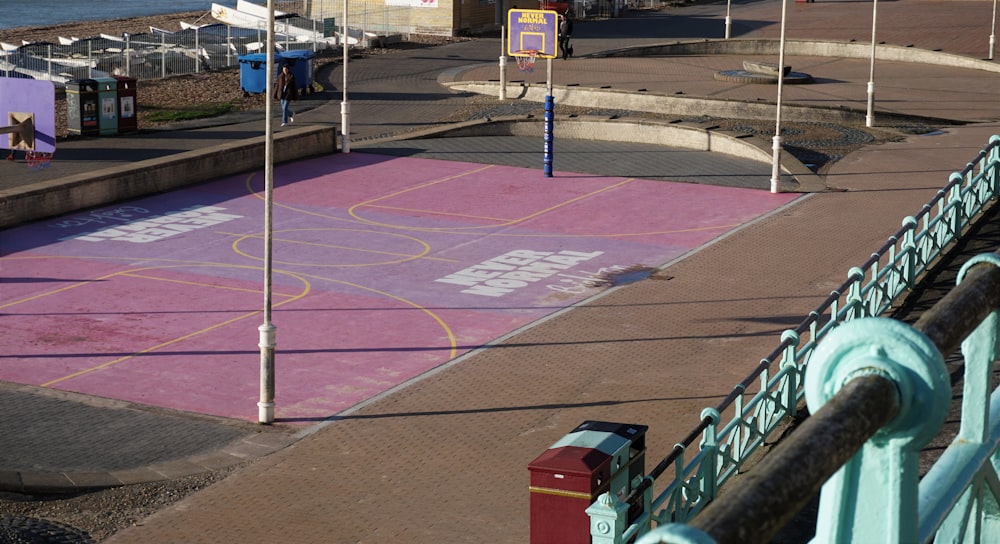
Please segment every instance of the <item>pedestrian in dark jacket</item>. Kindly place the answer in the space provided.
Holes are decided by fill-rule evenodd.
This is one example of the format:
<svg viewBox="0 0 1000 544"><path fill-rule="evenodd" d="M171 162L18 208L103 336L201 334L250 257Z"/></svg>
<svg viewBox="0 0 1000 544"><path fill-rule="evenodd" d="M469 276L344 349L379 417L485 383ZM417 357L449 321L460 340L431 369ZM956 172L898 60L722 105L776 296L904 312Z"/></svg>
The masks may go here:
<svg viewBox="0 0 1000 544"><path fill-rule="evenodd" d="M572 56L572 47L570 44L570 39L573 29L573 24L571 19L564 14L560 16L560 22L558 30L559 34L558 40L560 51L564 60Z"/></svg>
<svg viewBox="0 0 1000 544"><path fill-rule="evenodd" d="M282 112L282 121L281 126L285 126L288 123L294 122L294 113L290 107L290 102L298 99L298 86L294 74L292 73L288 64L284 64L276 82L274 92L275 99L280 100Z"/></svg>

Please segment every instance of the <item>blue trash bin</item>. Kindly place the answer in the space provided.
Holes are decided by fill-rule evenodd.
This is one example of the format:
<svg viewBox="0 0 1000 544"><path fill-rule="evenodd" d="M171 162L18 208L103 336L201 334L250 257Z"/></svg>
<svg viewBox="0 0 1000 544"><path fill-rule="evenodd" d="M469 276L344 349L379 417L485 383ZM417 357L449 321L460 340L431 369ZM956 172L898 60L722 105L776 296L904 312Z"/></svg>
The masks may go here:
<svg viewBox="0 0 1000 544"><path fill-rule="evenodd" d="M296 50L292 51L275 52L274 56L275 68L275 79L284 64L288 64L298 84L300 93L311 93L314 80L314 63L315 53L310 50ZM260 94L266 92L266 55L261 53L238 56L240 67L240 86L244 93L251 94Z"/></svg>
<svg viewBox="0 0 1000 544"><path fill-rule="evenodd" d="M300 92L307 94L312 92L312 87L314 80L314 64L315 52L308 50L292 50L280 52L276 57L279 68L283 64L288 64L292 73L296 79Z"/></svg>
<svg viewBox="0 0 1000 544"><path fill-rule="evenodd" d="M266 54L256 53L239 56L238 59L240 66L240 86L244 93L249 94L260 94L266 92ZM276 53L274 61L278 62L278 56Z"/></svg>

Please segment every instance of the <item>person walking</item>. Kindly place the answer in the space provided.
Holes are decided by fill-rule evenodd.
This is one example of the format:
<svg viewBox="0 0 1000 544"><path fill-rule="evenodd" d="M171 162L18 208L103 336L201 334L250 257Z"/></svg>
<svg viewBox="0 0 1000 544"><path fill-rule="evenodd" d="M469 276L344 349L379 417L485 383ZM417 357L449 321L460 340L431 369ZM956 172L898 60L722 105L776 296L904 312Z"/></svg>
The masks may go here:
<svg viewBox="0 0 1000 544"><path fill-rule="evenodd" d="M294 122L294 113L290 107L290 102L298 99L298 88L296 79L288 64L283 64L282 68L275 85L274 94L275 98L280 101L282 112L282 127L289 123Z"/></svg>
<svg viewBox="0 0 1000 544"><path fill-rule="evenodd" d="M560 14L560 22L558 30L559 34L559 38L558 39L560 51L564 60L572 56L572 47L570 44L570 39L573 28L572 20L564 14Z"/></svg>

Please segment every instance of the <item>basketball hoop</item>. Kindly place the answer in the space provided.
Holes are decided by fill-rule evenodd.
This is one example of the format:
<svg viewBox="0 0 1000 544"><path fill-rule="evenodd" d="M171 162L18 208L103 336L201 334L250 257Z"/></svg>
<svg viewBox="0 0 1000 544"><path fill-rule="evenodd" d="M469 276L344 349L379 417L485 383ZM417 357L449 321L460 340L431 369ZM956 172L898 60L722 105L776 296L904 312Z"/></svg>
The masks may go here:
<svg viewBox="0 0 1000 544"><path fill-rule="evenodd" d="M537 55L540 52L536 50L517 50L514 54L519 70L523 72L533 72Z"/></svg>
<svg viewBox="0 0 1000 544"><path fill-rule="evenodd" d="M48 168L51 166L52 153L30 151L25 152L25 157L28 167L32 170L40 170Z"/></svg>

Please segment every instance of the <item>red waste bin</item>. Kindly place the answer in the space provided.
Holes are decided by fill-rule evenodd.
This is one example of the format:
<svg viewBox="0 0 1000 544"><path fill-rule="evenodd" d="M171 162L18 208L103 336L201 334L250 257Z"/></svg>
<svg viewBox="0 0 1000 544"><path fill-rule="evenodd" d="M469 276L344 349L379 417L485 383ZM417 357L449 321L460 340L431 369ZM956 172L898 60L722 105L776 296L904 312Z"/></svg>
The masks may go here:
<svg viewBox="0 0 1000 544"><path fill-rule="evenodd" d="M125 76L112 76L117 81L118 117L118 132L121 133L137 131L137 107L136 79Z"/></svg>
<svg viewBox="0 0 1000 544"><path fill-rule="evenodd" d="M586 421L553 445L528 465L530 476L530 544L587 544L591 543L590 522L585 510L602 494L609 491L620 500L625 498L632 489L632 483L644 476L645 436L647 426L595 421ZM630 519L636 518L630 510Z"/></svg>

